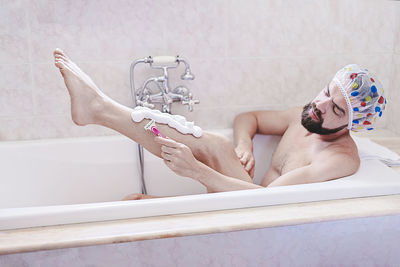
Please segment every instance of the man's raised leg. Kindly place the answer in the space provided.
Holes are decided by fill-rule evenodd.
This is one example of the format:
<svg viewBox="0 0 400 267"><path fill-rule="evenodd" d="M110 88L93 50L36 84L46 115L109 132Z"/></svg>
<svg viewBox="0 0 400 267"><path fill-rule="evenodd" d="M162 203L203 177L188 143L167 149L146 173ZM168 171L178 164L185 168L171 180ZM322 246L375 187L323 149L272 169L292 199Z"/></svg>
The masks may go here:
<svg viewBox="0 0 400 267"><path fill-rule="evenodd" d="M151 132L144 130L144 126L149 122L148 118L138 123L134 122L131 118L132 109L118 103L105 95L85 73L60 50L54 50L55 64L60 70L71 98L71 113L73 121L78 125L97 124L113 129L142 145L146 150L161 158L161 146L154 142L154 136ZM203 132L202 136L198 138L188 134L182 134L173 128L163 124L157 125L163 135L186 145L191 149L195 158L217 171L228 176L250 182L252 182L251 178L245 170L237 157L232 144L227 138L208 132Z"/></svg>

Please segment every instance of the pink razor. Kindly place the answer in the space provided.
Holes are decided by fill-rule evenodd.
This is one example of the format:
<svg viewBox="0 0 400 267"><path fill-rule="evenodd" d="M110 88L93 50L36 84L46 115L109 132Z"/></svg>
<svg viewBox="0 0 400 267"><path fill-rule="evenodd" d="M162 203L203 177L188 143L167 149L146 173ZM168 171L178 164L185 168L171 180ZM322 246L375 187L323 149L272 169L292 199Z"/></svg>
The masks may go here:
<svg viewBox="0 0 400 267"><path fill-rule="evenodd" d="M155 122L156 121L152 120L150 122L146 124L144 128L146 129L144 130L149 130L153 132L156 136L162 136L160 137L165 138L161 133L157 127L156 128Z"/></svg>

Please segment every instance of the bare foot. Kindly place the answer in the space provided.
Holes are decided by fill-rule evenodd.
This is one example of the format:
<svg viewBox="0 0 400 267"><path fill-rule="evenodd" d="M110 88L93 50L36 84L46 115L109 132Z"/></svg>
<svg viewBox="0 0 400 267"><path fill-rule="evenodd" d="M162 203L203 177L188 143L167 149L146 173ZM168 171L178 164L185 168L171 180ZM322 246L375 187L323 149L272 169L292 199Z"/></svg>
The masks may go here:
<svg viewBox="0 0 400 267"><path fill-rule="evenodd" d="M136 193L135 194L131 194L125 197L123 200L134 200L147 199L156 198L160 198L162 197L153 196L144 194Z"/></svg>
<svg viewBox="0 0 400 267"><path fill-rule="evenodd" d="M71 98L71 110L72 120L78 125L96 124L96 114L103 109L104 101L107 97L95 84L90 77L83 72L74 62L72 62L62 50L57 48L54 52L55 64L60 70Z"/></svg>

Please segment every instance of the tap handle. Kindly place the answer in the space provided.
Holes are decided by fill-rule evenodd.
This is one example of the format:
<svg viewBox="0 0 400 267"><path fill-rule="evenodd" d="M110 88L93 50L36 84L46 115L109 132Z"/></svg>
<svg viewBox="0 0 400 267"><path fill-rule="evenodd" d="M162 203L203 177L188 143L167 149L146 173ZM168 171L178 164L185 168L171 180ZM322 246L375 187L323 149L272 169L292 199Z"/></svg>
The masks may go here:
<svg viewBox="0 0 400 267"><path fill-rule="evenodd" d="M187 98L186 99L188 100L183 100L182 103L184 105L188 105L188 108L191 113L193 111L193 107L195 104L199 104L201 102L198 100L193 100L193 96L192 93L189 93Z"/></svg>
<svg viewBox="0 0 400 267"><path fill-rule="evenodd" d="M147 107L151 109L154 109L155 105L150 103L144 102L146 101L137 100L137 105L144 106L142 107Z"/></svg>

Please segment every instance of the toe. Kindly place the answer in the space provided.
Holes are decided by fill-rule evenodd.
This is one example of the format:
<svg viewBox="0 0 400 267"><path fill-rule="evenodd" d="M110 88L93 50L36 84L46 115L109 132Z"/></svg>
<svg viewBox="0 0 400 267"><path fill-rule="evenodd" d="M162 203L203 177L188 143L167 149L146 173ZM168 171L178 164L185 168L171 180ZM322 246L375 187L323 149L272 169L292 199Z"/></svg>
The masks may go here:
<svg viewBox="0 0 400 267"><path fill-rule="evenodd" d="M57 48L56 48L53 53L54 55L61 54L62 53L61 49Z"/></svg>
<svg viewBox="0 0 400 267"><path fill-rule="evenodd" d="M63 60L59 59L57 60L55 60L55 66L59 68L60 69L65 69L65 62Z"/></svg>
<svg viewBox="0 0 400 267"><path fill-rule="evenodd" d="M66 62L68 61L68 60L65 56L58 54L56 55L55 56L55 60L60 60L60 59Z"/></svg>
<svg viewBox="0 0 400 267"><path fill-rule="evenodd" d="M65 56L64 52L59 48L57 48L55 49L53 55L54 53L54 56L58 55L62 55Z"/></svg>

